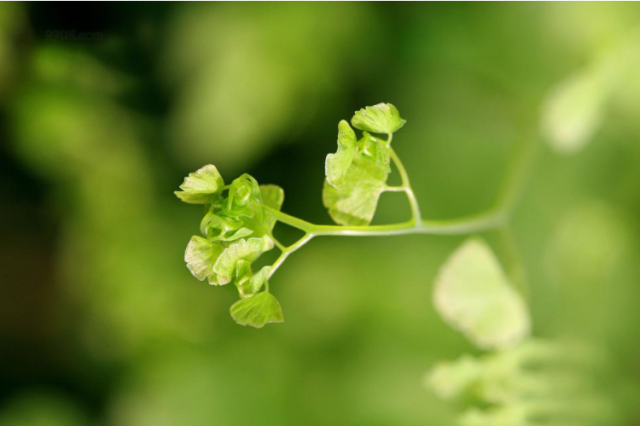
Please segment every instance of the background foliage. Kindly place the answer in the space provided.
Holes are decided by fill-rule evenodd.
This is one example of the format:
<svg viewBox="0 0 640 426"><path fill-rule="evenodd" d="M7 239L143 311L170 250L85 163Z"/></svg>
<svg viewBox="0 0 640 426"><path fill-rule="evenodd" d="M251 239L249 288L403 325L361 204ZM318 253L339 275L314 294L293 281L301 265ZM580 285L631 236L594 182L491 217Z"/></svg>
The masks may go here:
<svg viewBox="0 0 640 426"><path fill-rule="evenodd" d="M436 361L478 352L435 314L430 293L439 267L462 238L417 236L371 239L317 239L290 259L271 284L286 309L285 323L257 330L236 326L227 313L236 296L233 289L214 289L192 278L182 259L185 244L196 231L201 213L179 203L173 194L185 174L211 162L227 177L249 172L262 183L277 183L287 192L283 210L314 222L329 223L321 198L325 155L335 150L336 123L366 105L392 101L408 122L393 142L405 163L426 218L447 218L473 213L491 205L513 153L530 136L574 156L559 155L542 146L529 187L515 215L514 233L528 275L534 334L542 338L578 340L606 354L607 372L601 392L614 387L622 425L638 425L640 271L638 267L640 213L640 79L639 7L635 4L264 4L107 4L66 7L19 3L0 6L0 187L3 199L0 215L0 425L23 426L304 425L452 425L457 410L423 387L424 374ZM374 224L406 219L407 205L400 194L384 194ZM485 235L508 266L509 260L497 234Z"/></svg>

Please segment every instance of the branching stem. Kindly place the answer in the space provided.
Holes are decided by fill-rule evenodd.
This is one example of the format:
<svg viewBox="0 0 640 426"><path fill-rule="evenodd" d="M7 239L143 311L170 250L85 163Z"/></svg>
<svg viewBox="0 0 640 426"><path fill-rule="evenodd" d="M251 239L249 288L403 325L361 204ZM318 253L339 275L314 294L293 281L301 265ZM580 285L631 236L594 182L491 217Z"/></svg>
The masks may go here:
<svg viewBox="0 0 640 426"><path fill-rule="evenodd" d="M295 243L287 247L279 246L282 252L278 258L271 267L268 278L270 278L287 258L289 255L297 250L309 241L314 236L310 234L305 234L302 238Z"/></svg>
<svg viewBox="0 0 640 426"><path fill-rule="evenodd" d="M303 231L305 235L295 243L287 247L276 243L282 252L280 256L273 265L269 275L271 277L288 256L315 237L322 236L387 236L417 234L446 235L466 235L496 229L501 229L508 223L517 199L521 194L528 178L534 154L534 147L533 140L527 142L517 154L507 174L503 187L492 208L481 214L447 220L422 220L419 205L410 184L409 178L405 168L397 154L390 146L392 135L388 136L387 145L392 160L400 175L402 182L400 186L385 187L385 191L394 192L405 192L411 208L412 217L409 221L384 225L354 226L323 225L315 224L277 210L264 206L279 222Z"/></svg>

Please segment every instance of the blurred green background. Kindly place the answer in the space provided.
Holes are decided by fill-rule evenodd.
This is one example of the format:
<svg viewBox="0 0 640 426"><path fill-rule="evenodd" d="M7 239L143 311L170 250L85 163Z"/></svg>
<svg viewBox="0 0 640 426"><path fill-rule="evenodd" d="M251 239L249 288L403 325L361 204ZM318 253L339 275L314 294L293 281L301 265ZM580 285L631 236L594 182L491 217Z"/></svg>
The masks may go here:
<svg viewBox="0 0 640 426"><path fill-rule="evenodd" d="M321 224L330 222L321 201L325 154L335 151L337 124L359 108L381 102L393 102L408 122L394 139L427 218L442 219L475 213L492 205L517 147L532 136L541 146L536 164L512 225L528 278L535 335L546 339L576 338L608 354L608 385L616 388L615 404L626 426L640 425L640 268L640 6L634 3L532 4L142 4L96 4L2 3L0 15L0 426L400 425L453 426L457 410L423 387L423 375L436 361L476 350L437 316L431 302L432 281L442 263L463 237L414 236L372 239L317 239L289 259L270 284L284 308L285 323L258 330L235 326L227 311L237 296L232 288L213 288L192 278L182 259L187 240L197 232L202 210L180 203L173 194L186 174L206 164L215 163L227 181L244 172L286 189L284 211ZM384 195L375 223L406 219L408 206L398 193ZM495 234L485 235L509 264ZM569 101L546 106L567 90Z"/></svg>

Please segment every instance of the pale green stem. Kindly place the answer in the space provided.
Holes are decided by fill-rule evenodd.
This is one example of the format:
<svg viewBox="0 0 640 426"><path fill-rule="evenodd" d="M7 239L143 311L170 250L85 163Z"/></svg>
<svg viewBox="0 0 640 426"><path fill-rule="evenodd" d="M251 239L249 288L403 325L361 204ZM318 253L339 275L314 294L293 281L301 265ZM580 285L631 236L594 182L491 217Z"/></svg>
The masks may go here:
<svg viewBox="0 0 640 426"><path fill-rule="evenodd" d="M269 272L268 279L270 278L287 258L290 254L296 251L314 237L310 234L305 234L302 238L295 243L287 247L283 247L282 252L273 264Z"/></svg>
<svg viewBox="0 0 640 426"><path fill-rule="evenodd" d="M271 208L263 206L273 214L278 221L303 231L311 236L386 236L416 234L451 235L467 234L484 231L502 226L507 218L499 211L490 211L484 214L449 220L422 220L416 224L412 221L386 225L354 226L324 225L314 224Z"/></svg>
<svg viewBox="0 0 640 426"><path fill-rule="evenodd" d="M271 234L271 238L276 246L280 251L285 251L286 249L286 247L281 243L272 235Z"/></svg>
<svg viewBox="0 0 640 426"><path fill-rule="evenodd" d="M421 215L418 203L410 183L409 177L403 164L396 152L389 146L392 139L392 134L389 134L388 142L387 142L389 150L390 156L400 175L402 183L400 188L406 193L411 209L412 217L412 221L416 227L420 227Z"/></svg>
<svg viewBox="0 0 640 426"><path fill-rule="evenodd" d="M402 186L386 186L384 189L385 192L405 192L405 188Z"/></svg>

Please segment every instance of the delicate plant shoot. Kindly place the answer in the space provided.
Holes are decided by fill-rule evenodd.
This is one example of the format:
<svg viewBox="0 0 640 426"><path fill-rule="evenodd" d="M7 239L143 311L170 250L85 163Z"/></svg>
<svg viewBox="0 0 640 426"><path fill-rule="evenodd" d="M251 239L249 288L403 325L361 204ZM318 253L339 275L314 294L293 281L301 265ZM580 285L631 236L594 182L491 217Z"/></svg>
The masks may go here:
<svg viewBox="0 0 640 426"><path fill-rule="evenodd" d="M231 315L238 324L260 328L269 323L283 322L283 314L279 303L270 291L269 280L290 254L317 236L387 236L409 234L433 234L466 235L494 229L509 238L508 220L527 174L532 157L532 149L524 149L512 168L494 207L482 214L460 219L431 221L423 219L406 170L392 146L393 136L406 122L393 105L382 103L357 111L349 123L343 119L338 125L337 151L326 156L323 202L336 225L314 224L280 211L284 198L283 189L274 185L260 185L247 173L226 185L214 165L208 165L189 175L176 194L185 203L205 205L205 214L200 225L201 236L192 236L185 253L187 266L194 276L213 285L234 284L241 299L230 308ZM468 406L459 419L462 426L535 426L542 417L552 424L579 424L584 418L597 420L595 424L606 424L610 419L607 400L598 399L586 376L595 364L578 356L585 351L572 351L570 346L532 338L530 314L525 298L514 284L527 285L522 276L517 278L507 273L489 245L478 237L470 237L453 253L440 270L434 285L434 306L445 322L463 334L478 348L490 352L480 357L465 355L455 361L438 363L427 376L426 385L442 398L461 400ZM404 192L410 205L411 217L407 222L371 226L380 196L385 192ZM302 230L303 237L286 247L275 238L272 231L277 222ZM281 255L270 265L255 271L252 263L276 246ZM386 184L393 166L400 176L402 184L393 187ZM565 360L567 375L558 376L556 368ZM519 271L523 269L518 257L514 255L512 261ZM515 245L506 242L507 251L515 251ZM585 400L596 402L587 406L578 403ZM561 410L555 403L561 400Z"/></svg>
<svg viewBox="0 0 640 426"><path fill-rule="evenodd" d="M270 292L269 280L289 255L317 236L332 235L357 236L394 235L418 233L447 234L467 234L498 227L504 222L507 200L501 200L497 208L483 215L449 221L422 221L419 207L404 166L392 147L393 135L407 123L393 104L381 103L357 111L349 123L343 119L338 126L337 151L326 156L323 202L336 225L313 224L280 211L284 200L283 189L274 185L261 185L250 175L244 174L227 185L214 165L207 165L188 176L175 194L185 203L205 205L205 214L200 224L201 236L192 236L185 253L186 265L196 278L214 285L233 283L241 299L231 307L231 316L240 324L259 328L268 323L284 321L280 305ZM473 284L460 281L466 279L463 265L453 264L445 269L443 282L438 291L441 311L451 324L476 337L483 345L496 347L517 339L528 332L528 323L523 315L523 303L515 291L508 287L496 262L479 242L474 242L470 249L477 258L478 280L486 305L471 312L474 297ZM411 219L406 222L384 225L371 225L381 194L388 191L405 193L411 208ZM271 233L277 221L305 232L301 239L288 247L280 243ZM254 272L253 264L261 255L275 247L282 253L273 264ZM402 180L401 186L388 186L387 181L394 164ZM510 317L511 323L507 326L499 324L503 314ZM486 269L482 263L488 260L494 262ZM465 300L462 293L471 292L469 298ZM494 309L503 309L498 318ZM363 131L359 137L355 130Z"/></svg>

